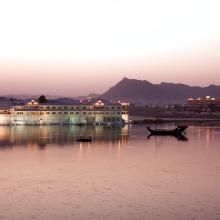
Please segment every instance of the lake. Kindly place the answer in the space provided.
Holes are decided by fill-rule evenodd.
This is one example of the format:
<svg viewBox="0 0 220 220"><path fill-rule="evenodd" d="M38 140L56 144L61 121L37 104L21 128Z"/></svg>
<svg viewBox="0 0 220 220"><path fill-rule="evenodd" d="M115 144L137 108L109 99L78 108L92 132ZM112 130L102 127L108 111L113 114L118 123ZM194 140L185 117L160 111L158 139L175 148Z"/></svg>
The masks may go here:
<svg viewBox="0 0 220 220"><path fill-rule="evenodd" d="M97 220L101 219L112 220L177 220L220 220L220 126L190 126L185 134L186 138L180 139L173 137L148 137L148 132L143 125L127 125L123 127L86 126L70 126L10 127L4 126L0 128L0 219L16 220L20 219L24 220L35 219L45 220L52 219ZM77 143L76 138L80 136L93 136L93 143ZM174 126L166 124L156 126L169 128Z"/></svg>

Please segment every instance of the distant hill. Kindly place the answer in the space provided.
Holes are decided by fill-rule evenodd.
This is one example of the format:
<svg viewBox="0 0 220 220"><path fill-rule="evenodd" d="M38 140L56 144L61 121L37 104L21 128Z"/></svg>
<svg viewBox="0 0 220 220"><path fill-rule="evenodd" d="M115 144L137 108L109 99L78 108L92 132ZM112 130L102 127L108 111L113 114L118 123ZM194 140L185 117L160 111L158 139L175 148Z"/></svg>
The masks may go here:
<svg viewBox="0 0 220 220"><path fill-rule="evenodd" d="M27 94L6 94L8 95L4 95L4 97L18 99L26 100L28 99L30 100L33 99L35 100L41 95L43 94L37 94L33 95ZM49 99L52 99L63 98L63 96L53 95L47 95L45 96Z"/></svg>
<svg viewBox="0 0 220 220"><path fill-rule="evenodd" d="M70 98L78 100L85 100L89 97L91 97L93 99L98 98L96 97L100 96L99 94L91 93L92 94L85 95L74 97L69 97L58 95L47 95L47 94L45 95L47 98L48 99ZM38 99L39 96L43 94L28 95L30 94L7 94L5 95L4 96L4 97L9 98L20 99L25 100L29 100L34 99L34 100Z"/></svg>
<svg viewBox="0 0 220 220"><path fill-rule="evenodd" d="M82 96L84 95L80 96L74 97L74 99L79 100L87 100L88 98L89 97L93 99L95 99L101 95L95 93L91 93L87 95Z"/></svg>
<svg viewBox="0 0 220 220"><path fill-rule="evenodd" d="M163 82L159 84L153 84L145 80L129 79L125 77L118 83L100 96L100 98L110 100L120 100L127 101L135 103L153 103L151 104L160 103L186 103L187 97L191 96L196 98L199 97L203 97L208 95L216 98L220 98L220 86L211 85L207 87L191 86L183 84L179 84L169 83Z"/></svg>
<svg viewBox="0 0 220 220"><path fill-rule="evenodd" d="M8 110L11 106L19 104L24 104L24 101L20 99L13 98L3 97L1 95L0 100L0 110L6 110L6 109Z"/></svg>

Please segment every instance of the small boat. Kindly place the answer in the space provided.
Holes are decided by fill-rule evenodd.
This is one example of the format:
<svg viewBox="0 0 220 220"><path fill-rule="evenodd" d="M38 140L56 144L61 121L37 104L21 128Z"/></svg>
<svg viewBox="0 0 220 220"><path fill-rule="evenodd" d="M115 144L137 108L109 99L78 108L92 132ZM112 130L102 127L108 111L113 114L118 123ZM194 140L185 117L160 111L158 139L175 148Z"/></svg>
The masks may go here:
<svg viewBox="0 0 220 220"><path fill-rule="evenodd" d="M186 126L178 126L174 129L152 129L149 127L147 127L148 131L152 134L150 135L172 135L177 136L182 134L188 127Z"/></svg>
<svg viewBox="0 0 220 220"><path fill-rule="evenodd" d="M85 137L80 136L80 137L75 140L78 142L92 142L92 137L91 136Z"/></svg>

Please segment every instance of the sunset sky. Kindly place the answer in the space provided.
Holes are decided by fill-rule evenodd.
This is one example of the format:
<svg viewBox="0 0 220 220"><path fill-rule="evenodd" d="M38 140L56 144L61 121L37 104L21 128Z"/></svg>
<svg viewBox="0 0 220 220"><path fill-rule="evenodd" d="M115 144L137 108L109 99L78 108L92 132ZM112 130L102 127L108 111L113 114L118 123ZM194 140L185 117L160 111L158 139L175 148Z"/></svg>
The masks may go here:
<svg viewBox="0 0 220 220"><path fill-rule="evenodd" d="M24 0L9 0L0 2L0 95L7 94L50 94L72 96L87 94L91 92L102 93L112 86L124 77L142 79L157 83L164 81L171 82L177 82L205 86L211 84L220 84L220 0L214 0L88 0L40 0L36 1Z"/></svg>

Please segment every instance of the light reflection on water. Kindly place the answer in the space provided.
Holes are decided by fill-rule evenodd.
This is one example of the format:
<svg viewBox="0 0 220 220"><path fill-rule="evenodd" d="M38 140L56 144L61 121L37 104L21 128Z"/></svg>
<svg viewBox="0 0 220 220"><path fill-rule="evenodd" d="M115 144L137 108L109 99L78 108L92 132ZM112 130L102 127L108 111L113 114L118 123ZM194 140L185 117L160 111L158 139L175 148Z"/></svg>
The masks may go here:
<svg viewBox="0 0 220 220"><path fill-rule="evenodd" d="M2 148L6 147L23 146L38 146L40 150L49 145L54 144L59 146L68 145L74 145L78 144L75 140L80 136L91 136L95 144L98 145L105 143L106 144L123 144L127 142L129 131L128 126L121 127L119 126L58 126L30 126L26 127L20 126L14 126L12 127L0 127L0 147Z"/></svg>
<svg viewBox="0 0 220 220"><path fill-rule="evenodd" d="M0 178L0 219L108 219L112 220L123 219L151 219L166 220L183 219L216 220L220 218L220 192L219 188L220 178L220 126L191 126L187 131L186 136L189 141L180 141L173 137L153 137L149 138L145 126L133 126L129 125L124 127L110 127L96 126L80 127L76 126L8 127L0 127L0 163L1 167ZM76 143L76 137L84 135L93 137L93 143ZM171 125L162 125L168 129Z"/></svg>

